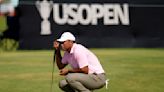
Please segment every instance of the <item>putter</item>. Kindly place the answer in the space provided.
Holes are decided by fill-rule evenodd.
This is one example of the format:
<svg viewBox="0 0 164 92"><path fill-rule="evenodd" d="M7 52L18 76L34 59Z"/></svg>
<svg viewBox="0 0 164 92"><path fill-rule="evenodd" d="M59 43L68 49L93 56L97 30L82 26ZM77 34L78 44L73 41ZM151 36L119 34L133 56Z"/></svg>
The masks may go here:
<svg viewBox="0 0 164 92"><path fill-rule="evenodd" d="M50 92L54 91L53 90L53 79L54 75L53 77L54 73L55 61L56 49L54 52L53 62L52 73L51 81L51 85Z"/></svg>

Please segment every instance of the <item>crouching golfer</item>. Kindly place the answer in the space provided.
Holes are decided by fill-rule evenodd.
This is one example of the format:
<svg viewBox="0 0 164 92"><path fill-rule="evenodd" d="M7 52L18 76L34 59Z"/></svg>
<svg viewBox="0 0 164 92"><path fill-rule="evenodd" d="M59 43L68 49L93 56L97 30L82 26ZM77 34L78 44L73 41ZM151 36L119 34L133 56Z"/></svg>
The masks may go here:
<svg viewBox="0 0 164 92"><path fill-rule="evenodd" d="M54 47L56 50L56 61L57 65L60 70L60 75L65 76L65 79L60 81L59 86L64 92L91 92L92 90L102 88L105 84L105 79L106 81L105 74L105 73L98 59L93 53L83 46L79 44L75 43L75 39L74 35L69 32L64 32L61 36L60 38L55 41L54 42ZM62 48L65 51L63 57L61 55L59 45L60 43ZM65 66L69 64L71 67L71 69L66 69Z"/></svg>

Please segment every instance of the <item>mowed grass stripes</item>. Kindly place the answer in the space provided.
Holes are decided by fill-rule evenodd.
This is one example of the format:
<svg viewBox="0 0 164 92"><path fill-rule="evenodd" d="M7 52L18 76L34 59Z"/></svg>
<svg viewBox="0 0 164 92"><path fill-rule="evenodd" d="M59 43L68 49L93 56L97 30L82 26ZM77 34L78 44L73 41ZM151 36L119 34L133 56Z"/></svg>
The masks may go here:
<svg viewBox="0 0 164 92"><path fill-rule="evenodd" d="M106 72L107 78L109 78L110 79L108 89L103 88L99 90L94 91L96 92L146 92L144 91L153 92L162 92L164 91L163 86L164 88L164 49L156 49L132 48L128 49L128 48L123 49L119 48L114 48L116 49L91 49L98 57L100 59L101 63L104 68ZM51 77L53 60L53 51L51 50L37 50L35 51L21 51L5 52L1 51L0 54L0 92L50 92ZM58 87L58 83L63 77L59 75L57 67L55 65L54 76L54 80L53 91L56 92L62 92Z"/></svg>

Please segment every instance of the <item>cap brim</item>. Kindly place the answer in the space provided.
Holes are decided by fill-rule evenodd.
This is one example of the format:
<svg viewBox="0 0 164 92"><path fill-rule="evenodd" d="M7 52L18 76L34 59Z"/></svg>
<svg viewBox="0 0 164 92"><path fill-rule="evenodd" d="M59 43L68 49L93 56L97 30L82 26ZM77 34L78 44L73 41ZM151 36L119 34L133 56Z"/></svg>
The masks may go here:
<svg viewBox="0 0 164 92"><path fill-rule="evenodd" d="M58 42L63 42L67 40L64 39L57 39Z"/></svg>

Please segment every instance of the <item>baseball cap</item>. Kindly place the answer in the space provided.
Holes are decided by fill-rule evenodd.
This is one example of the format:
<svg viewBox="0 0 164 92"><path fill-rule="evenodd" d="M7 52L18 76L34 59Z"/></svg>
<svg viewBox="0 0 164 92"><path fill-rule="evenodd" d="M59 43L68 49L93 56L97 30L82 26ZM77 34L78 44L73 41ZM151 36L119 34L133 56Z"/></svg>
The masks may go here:
<svg viewBox="0 0 164 92"><path fill-rule="evenodd" d="M72 33L68 32L64 32L58 40L57 38L57 41L62 42L68 40L75 41L75 37Z"/></svg>

